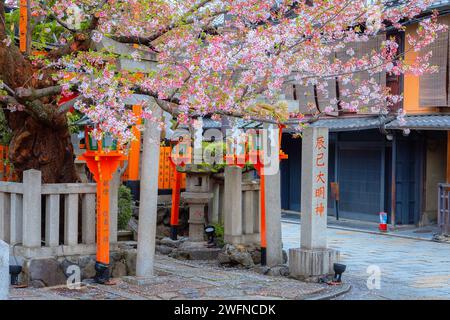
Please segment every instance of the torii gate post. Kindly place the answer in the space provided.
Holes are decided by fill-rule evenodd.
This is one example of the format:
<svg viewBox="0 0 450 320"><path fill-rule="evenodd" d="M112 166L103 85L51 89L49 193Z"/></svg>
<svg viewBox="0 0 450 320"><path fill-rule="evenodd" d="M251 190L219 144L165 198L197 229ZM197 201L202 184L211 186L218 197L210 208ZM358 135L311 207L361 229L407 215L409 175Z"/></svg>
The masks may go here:
<svg viewBox="0 0 450 320"><path fill-rule="evenodd" d="M302 167L301 190L301 248L290 249L289 254L289 267L291 275L301 279L314 281L333 272L333 264L339 260L339 252L335 250L327 248L327 213L328 179L328 157L329 147L328 140L329 132L328 128L319 128L309 127L304 130L302 142Z"/></svg>

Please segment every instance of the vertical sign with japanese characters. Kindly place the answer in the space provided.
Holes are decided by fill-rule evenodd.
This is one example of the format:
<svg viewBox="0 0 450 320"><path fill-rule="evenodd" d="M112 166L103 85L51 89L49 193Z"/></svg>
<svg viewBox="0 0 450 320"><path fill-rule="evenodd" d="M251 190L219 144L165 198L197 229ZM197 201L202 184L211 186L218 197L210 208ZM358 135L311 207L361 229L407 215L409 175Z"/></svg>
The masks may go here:
<svg viewBox="0 0 450 320"><path fill-rule="evenodd" d="M305 129L303 133L302 146L302 167L301 196L301 247L310 249L321 248L326 248L327 208L328 174L328 135L329 133L327 128L314 128L310 127Z"/></svg>
<svg viewBox="0 0 450 320"><path fill-rule="evenodd" d="M325 214L326 216L326 207L327 186L325 170L328 166L326 162L327 157L326 154L328 152L327 147L325 144L325 137L320 134L315 137L314 145L315 155L314 167L315 165L315 180L314 195L315 205L314 214L322 216Z"/></svg>

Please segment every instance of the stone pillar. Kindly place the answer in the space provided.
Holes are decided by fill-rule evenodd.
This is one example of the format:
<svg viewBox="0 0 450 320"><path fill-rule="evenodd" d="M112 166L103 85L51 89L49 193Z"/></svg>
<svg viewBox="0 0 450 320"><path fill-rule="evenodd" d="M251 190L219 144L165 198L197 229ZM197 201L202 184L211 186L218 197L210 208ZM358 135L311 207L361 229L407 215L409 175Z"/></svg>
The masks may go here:
<svg viewBox="0 0 450 320"><path fill-rule="evenodd" d="M210 202L211 206L210 222L212 224L217 224L219 223L219 219L220 199L220 184L218 183L213 183L212 185L212 189L213 197Z"/></svg>
<svg viewBox="0 0 450 320"><path fill-rule="evenodd" d="M280 150L278 129L271 124L265 124L262 138L264 163L265 189L265 213L266 235L266 264L270 267L284 263L283 262L281 226L281 204L280 181L280 169L279 148Z"/></svg>
<svg viewBox="0 0 450 320"><path fill-rule="evenodd" d="M255 210L254 205L255 204L254 197L254 191L250 190L248 190L243 192L243 232L246 234L253 234L254 232L254 220L255 222L254 214Z"/></svg>
<svg viewBox="0 0 450 320"><path fill-rule="evenodd" d="M113 175L113 177L110 182L110 205L109 203L110 209L110 243L116 243L118 239L117 227L118 223L118 204L119 190L121 183L121 172L119 168Z"/></svg>
<svg viewBox="0 0 450 320"><path fill-rule="evenodd" d="M146 120L145 123L145 128L143 140L142 165L141 172L140 200L137 251L136 274L139 277L149 277L153 276L155 248L156 227L157 215L158 182L159 166L160 144L160 137L161 133L158 127L158 122ZM157 118L161 117L162 113L160 108L153 102L153 116Z"/></svg>
<svg viewBox="0 0 450 320"><path fill-rule="evenodd" d="M8 299L8 293L10 280L9 269L9 245L4 242L0 239L0 300L4 300Z"/></svg>
<svg viewBox="0 0 450 320"><path fill-rule="evenodd" d="M301 247L289 250L289 266L291 275L300 279L311 280L315 281L320 277L333 273L333 264L339 260L339 252L331 249L327 249L327 200L328 178L328 128L313 128L311 127L304 130L302 142L302 162L301 201Z"/></svg>
<svg viewBox="0 0 450 320"><path fill-rule="evenodd" d="M224 183L221 183L219 187L219 223L223 225L224 225L224 220L225 200Z"/></svg>
<svg viewBox="0 0 450 320"><path fill-rule="evenodd" d="M259 245L261 240L259 232L259 227L260 223L259 218L259 193L260 185L258 181L244 181L242 185L243 195L242 213L243 217L243 228L242 244L250 244Z"/></svg>
<svg viewBox="0 0 450 320"><path fill-rule="evenodd" d="M204 241L204 231L205 221L204 217L205 207L205 202L209 201L209 197L207 195L199 194L184 194L184 197L189 206L189 241L196 242L200 242ZM200 203L193 203L197 200Z"/></svg>
<svg viewBox="0 0 450 320"><path fill-rule="evenodd" d="M280 174L278 170L277 174L265 175L265 189L266 211L266 232L267 250L266 248L267 256L267 265L270 267L281 264L283 263L282 244L281 221L281 205L280 182Z"/></svg>
<svg viewBox="0 0 450 320"><path fill-rule="evenodd" d="M28 247L41 247L41 172L33 169L32 170L28 170L23 173L23 186L24 190L23 197L23 213L24 211L23 220L23 246Z"/></svg>
<svg viewBox="0 0 450 320"><path fill-rule="evenodd" d="M226 166L224 174L224 238L225 242L235 244L241 243L242 231L242 170L240 167L232 166Z"/></svg>

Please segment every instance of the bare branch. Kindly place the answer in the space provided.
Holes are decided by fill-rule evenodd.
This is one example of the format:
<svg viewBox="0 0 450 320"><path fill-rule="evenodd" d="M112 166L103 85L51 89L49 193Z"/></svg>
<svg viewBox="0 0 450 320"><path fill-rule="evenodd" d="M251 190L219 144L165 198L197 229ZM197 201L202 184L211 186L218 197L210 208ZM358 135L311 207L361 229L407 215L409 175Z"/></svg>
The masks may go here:
<svg viewBox="0 0 450 320"><path fill-rule="evenodd" d="M15 92L15 96L20 100L28 101L32 101L43 97L57 95L61 93L62 91L62 87L60 86L51 86L53 87L41 88L43 89L26 88L20 87L22 88L17 88Z"/></svg>

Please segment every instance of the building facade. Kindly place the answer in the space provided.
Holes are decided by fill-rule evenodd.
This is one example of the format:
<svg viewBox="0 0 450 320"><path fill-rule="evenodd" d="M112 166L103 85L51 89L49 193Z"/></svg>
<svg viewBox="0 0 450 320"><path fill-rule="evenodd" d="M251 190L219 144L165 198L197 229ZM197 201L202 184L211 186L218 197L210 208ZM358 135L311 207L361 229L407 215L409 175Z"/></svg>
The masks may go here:
<svg viewBox="0 0 450 320"><path fill-rule="evenodd" d="M367 113L352 114L340 112L332 117L323 117L311 126L328 127L330 131L329 170L329 216L338 214L342 218L378 222L380 212L388 213L389 223L400 225L424 225L436 223L438 214L438 183L450 182L450 108L449 72L450 62L450 50L449 31L440 34L438 38L426 51L433 50L431 64L438 66L439 72L417 76L407 75L400 77L383 74L378 75L379 82L388 85L393 93L402 93L404 97L403 101L393 108L390 115L383 115ZM289 211L300 212L301 144L301 138L295 138L287 131L284 135L282 148L290 157L281 165L282 193L282 209ZM363 54L380 43L384 38L395 36L407 60L414 59L417 53L409 48L405 38L408 33L414 33L417 27L417 20L406 27L404 34L384 34L363 45L354 45L355 52ZM299 88L295 85L286 92L287 99L298 101L299 112L307 113L308 93L311 88ZM450 1L440 1L435 8L440 11L439 22L450 25ZM330 183L336 183L339 188L339 201L335 201ZM403 120L397 119L396 113L402 108L405 114Z"/></svg>

